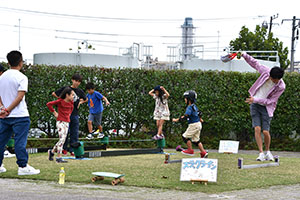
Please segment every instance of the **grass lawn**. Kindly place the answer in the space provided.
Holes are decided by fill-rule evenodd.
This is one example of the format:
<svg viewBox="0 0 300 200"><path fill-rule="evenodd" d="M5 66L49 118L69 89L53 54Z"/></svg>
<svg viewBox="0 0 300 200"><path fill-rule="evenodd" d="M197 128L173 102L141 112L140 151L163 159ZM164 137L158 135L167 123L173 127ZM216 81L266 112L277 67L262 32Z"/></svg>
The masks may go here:
<svg viewBox="0 0 300 200"><path fill-rule="evenodd" d="M123 185L143 187L147 187L191 191L195 191L209 193L215 193L234 190L266 187L274 185L282 185L295 184L300 182L300 158L280 158L280 167L275 167L239 170L237 167L237 160L240 156L244 158L244 164L248 164L259 163L255 161L256 155L242 155L210 153L208 157L218 159L218 183L210 183L206 186L201 184L197 184L193 185L189 182L180 182L180 163L164 164L164 155L159 154L126 156L95 158L89 161L69 160L69 163L59 164L47 160L47 154L31 154L29 162L32 166L41 170L41 174L32 176L17 176L17 167L15 158L7 158L3 161L8 172L0 174L0 178L19 178L41 180L58 181L58 175L60 167L64 166L66 173L66 181L81 183L91 183L92 172L103 171L118 173L124 173L126 181ZM180 153L171 157L173 159L178 159L186 157ZM91 184L111 184L109 179ZM167 179L163 179L162 176L167 176Z"/></svg>

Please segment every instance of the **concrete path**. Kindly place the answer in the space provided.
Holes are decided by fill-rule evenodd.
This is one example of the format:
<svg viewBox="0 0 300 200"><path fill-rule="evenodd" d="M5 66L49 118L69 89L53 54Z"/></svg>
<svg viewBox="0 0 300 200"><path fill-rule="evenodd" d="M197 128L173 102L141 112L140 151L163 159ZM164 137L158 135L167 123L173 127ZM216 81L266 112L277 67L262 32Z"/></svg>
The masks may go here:
<svg viewBox="0 0 300 200"><path fill-rule="evenodd" d="M217 194L208 194L197 192L188 192L172 190L168 190L145 188L125 186L117 185L119 186L99 185L96 186L91 184L83 185L68 183L68 185L60 186L57 183L45 181L24 180L12 179L0 179L0 199L7 200L41 200L39 199L48 200L90 200L94 199L115 200L126 200L130 199L137 200L159 200L157 199L167 200L172 199L177 200L197 200L201 199L210 200L226 199L237 200L270 200L268 199L277 200L292 200L300 199L300 184L288 186L276 186L265 189L247 190L234 191Z"/></svg>
<svg viewBox="0 0 300 200"><path fill-rule="evenodd" d="M139 200L175 199L190 200L202 199L211 200L221 199L244 200L264 200L268 199L277 200L292 200L300 199L300 184L287 186L275 186L262 189L247 190L234 191L216 194L208 194L197 192L187 192L174 190L158 189L136 187L117 185L119 186L85 184L87 185L71 183L61 186L54 182L29 180L7 179L0 179L0 200L19 200L33 200L37 199L50 200L62 200L66 199L71 200L90 200L94 199L115 200L126 200L130 199ZM294 152L273 152L274 155L278 155L284 157L300 158L300 153ZM239 151L239 153L246 154L257 154L257 151ZM216 152L216 150L210 150L210 152Z"/></svg>

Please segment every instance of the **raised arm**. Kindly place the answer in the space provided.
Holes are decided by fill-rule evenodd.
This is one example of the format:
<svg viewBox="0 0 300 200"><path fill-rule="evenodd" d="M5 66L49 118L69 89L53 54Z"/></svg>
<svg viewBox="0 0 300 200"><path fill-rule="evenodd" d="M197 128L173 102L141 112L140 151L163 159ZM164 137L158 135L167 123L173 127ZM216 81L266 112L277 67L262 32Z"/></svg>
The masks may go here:
<svg viewBox="0 0 300 200"><path fill-rule="evenodd" d="M150 90L148 94L153 97L155 94L154 93L154 89L151 90L151 92Z"/></svg>
<svg viewBox="0 0 300 200"><path fill-rule="evenodd" d="M170 98L168 97L170 96L167 90L162 86L160 88L163 90L166 95L166 98Z"/></svg>
<svg viewBox="0 0 300 200"><path fill-rule="evenodd" d="M262 65L255 59L251 56L244 52L243 54L242 52L242 56L248 64L256 70L261 74L262 73L270 70L269 68L263 65Z"/></svg>

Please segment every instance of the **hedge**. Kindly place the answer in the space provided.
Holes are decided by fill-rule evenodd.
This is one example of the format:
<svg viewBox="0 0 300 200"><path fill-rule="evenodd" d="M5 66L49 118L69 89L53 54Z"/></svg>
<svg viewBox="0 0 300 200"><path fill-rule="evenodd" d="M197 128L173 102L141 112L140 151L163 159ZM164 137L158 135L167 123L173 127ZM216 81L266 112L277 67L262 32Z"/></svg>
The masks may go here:
<svg viewBox="0 0 300 200"><path fill-rule="evenodd" d="M184 90L194 89L198 94L197 104L204 114L204 121L201 139L205 146L217 148L219 139L235 139L240 141L242 148L255 148L254 137L249 110L249 106L244 101L248 95L248 90L258 77L259 73L249 73L206 71L168 70L167 71L132 69L111 69L91 67L59 66L24 66L23 72L29 77L29 91L26 97L32 121L31 127L37 127L46 132L49 137L57 137L51 130L55 130L55 120L46 107L46 102L54 100L50 93L61 87L71 84L71 76L77 72L85 78L80 87L84 90L86 82L91 81L95 83L98 90L109 99L111 105L105 108L103 115L103 125L106 132L113 129L126 131L125 138L150 138L147 132L156 131L155 123L153 119L154 101L148 93L155 85L162 85L170 92L169 105L171 117L178 117L184 113L186 106L183 99ZM276 149L293 150L300 150L299 140L292 139L299 136L300 130L299 112L300 108L299 73L287 73L284 78L286 85L286 90L280 99L272 121L270 133L273 139L272 147ZM170 147L182 143L181 135L187 127L187 123L177 123L167 122L163 129ZM87 132L87 123L88 109L87 105L82 105L80 109L80 126L81 136L85 136Z"/></svg>

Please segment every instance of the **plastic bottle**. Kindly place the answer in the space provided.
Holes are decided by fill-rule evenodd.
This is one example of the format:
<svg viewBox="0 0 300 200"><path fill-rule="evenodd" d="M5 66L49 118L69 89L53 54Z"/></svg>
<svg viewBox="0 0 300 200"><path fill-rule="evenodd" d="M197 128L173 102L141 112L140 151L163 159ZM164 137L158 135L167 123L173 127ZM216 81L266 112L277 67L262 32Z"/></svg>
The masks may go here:
<svg viewBox="0 0 300 200"><path fill-rule="evenodd" d="M64 184L65 182L65 174L64 167L61 167L61 169L59 173L59 184Z"/></svg>

